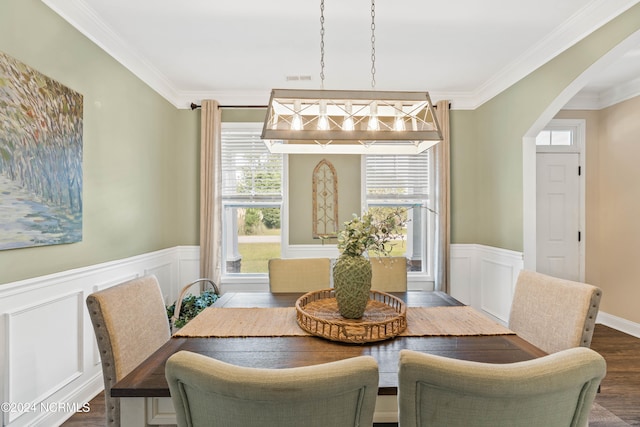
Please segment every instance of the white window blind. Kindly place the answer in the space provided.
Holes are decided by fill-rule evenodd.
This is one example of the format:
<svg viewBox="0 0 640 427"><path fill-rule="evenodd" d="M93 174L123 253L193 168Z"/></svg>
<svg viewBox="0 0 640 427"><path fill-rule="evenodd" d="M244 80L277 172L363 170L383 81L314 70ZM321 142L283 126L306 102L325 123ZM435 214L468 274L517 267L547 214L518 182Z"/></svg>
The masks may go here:
<svg viewBox="0 0 640 427"><path fill-rule="evenodd" d="M429 184L430 176L429 166L430 162L430 149L417 155L367 155L365 159L366 177L366 197L368 202L397 201L420 202L429 198L430 192Z"/></svg>
<svg viewBox="0 0 640 427"><path fill-rule="evenodd" d="M228 201L247 201L282 200L282 184L283 154L270 154L260 136L260 129L244 129L222 128L222 197Z"/></svg>

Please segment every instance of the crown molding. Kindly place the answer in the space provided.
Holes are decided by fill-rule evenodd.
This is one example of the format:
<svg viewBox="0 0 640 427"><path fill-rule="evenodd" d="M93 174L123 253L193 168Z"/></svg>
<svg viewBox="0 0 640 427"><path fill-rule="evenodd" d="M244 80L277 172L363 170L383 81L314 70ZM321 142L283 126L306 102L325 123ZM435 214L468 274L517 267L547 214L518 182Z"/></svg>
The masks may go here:
<svg viewBox="0 0 640 427"><path fill-rule="evenodd" d="M565 110L601 110L607 108L635 97L640 96L640 77L633 80L606 90L601 92L580 92L569 101L563 108Z"/></svg>
<svg viewBox="0 0 640 427"><path fill-rule="evenodd" d="M224 105L266 105L268 101L269 91L208 91L204 92L188 91L181 91L174 87L166 76L155 68L101 21L94 11L82 0L40 0L45 4L173 105L177 108L184 109L190 108L191 103L203 99L215 99ZM474 91L437 94L439 99L449 99L454 109L475 109L494 97L594 31L634 5L640 0L592 0L586 6L563 25L554 31Z"/></svg>
<svg viewBox="0 0 640 427"><path fill-rule="evenodd" d="M40 0L71 25L146 84L164 98L178 108L183 108L175 102L179 99L178 92L171 84L168 78L141 56L99 19L94 10L81 0Z"/></svg>
<svg viewBox="0 0 640 427"><path fill-rule="evenodd" d="M564 110L600 110L600 97L598 93L590 92L580 92L572 98L566 105L561 108Z"/></svg>
<svg viewBox="0 0 640 427"><path fill-rule="evenodd" d="M640 78L638 78L633 80L609 89L600 94L600 109L606 108L640 95Z"/></svg>
<svg viewBox="0 0 640 427"><path fill-rule="evenodd" d="M613 2L609 0L593 0L578 13L542 40L530 50L525 52L517 59L474 92L473 97L475 101L474 109L480 106L555 57L636 4L639 0L629 0Z"/></svg>

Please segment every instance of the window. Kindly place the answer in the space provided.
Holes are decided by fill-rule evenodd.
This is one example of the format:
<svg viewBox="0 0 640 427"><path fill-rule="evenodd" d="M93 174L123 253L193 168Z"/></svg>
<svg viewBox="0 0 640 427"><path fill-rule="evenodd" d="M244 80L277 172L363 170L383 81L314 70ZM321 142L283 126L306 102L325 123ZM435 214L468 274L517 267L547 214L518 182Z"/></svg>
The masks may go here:
<svg viewBox="0 0 640 427"><path fill-rule="evenodd" d="M224 274L264 274L268 272L268 259L280 257L281 249L280 224L282 201L283 155L270 153L260 138L262 123L222 123L222 195L223 217L223 238Z"/></svg>
<svg viewBox="0 0 640 427"><path fill-rule="evenodd" d="M585 128L585 121L582 119L553 119L548 124L536 137L536 148L537 152L579 152L583 143Z"/></svg>
<svg viewBox="0 0 640 427"><path fill-rule="evenodd" d="M542 130L536 138L536 145L541 146L568 146L572 145L572 140L573 132L570 130Z"/></svg>
<svg viewBox="0 0 640 427"><path fill-rule="evenodd" d="M370 155L364 156L365 168L365 188L366 206L371 211L382 210L390 208L406 208L407 216L406 238L396 246L392 256L404 256L408 258L408 271L417 272L430 275L432 263L430 259L433 245L433 215L429 209L433 192L432 187L432 157L429 149L417 155Z"/></svg>

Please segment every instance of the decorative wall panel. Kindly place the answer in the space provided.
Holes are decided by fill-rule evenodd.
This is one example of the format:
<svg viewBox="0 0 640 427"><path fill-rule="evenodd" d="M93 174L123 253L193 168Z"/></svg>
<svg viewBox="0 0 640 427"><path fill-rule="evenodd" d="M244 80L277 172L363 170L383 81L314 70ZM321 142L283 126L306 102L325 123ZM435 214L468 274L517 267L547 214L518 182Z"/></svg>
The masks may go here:
<svg viewBox="0 0 640 427"><path fill-rule="evenodd" d="M334 166L327 159L322 159L313 170L312 184L313 216L313 238L327 238L336 236L338 229L338 177Z"/></svg>
<svg viewBox="0 0 640 427"><path fill-rule="evenodd" d="M9 344L8 361L9 372L7 384L8 393L7 401L37 404L72 382L82 374L83 364L83 344L81 332L83 317L81 313L82 293L78 291L52 300L45 301L8 313L8 340ZM20 411L8 412L9 422L23 415Z"/></svg>

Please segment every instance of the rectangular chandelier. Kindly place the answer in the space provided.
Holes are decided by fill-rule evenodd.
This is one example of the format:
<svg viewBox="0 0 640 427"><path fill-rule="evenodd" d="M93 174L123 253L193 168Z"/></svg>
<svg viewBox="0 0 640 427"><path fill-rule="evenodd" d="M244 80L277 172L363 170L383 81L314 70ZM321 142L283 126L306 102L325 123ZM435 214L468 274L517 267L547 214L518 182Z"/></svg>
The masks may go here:
<svg viewBox="0 0 640 427"><path fill-rule="evenodd" d="M271 95L261 137L272 153L322 154L418 154L442 140L441 131L428 92L361 91L273 89Z"/></svg>

